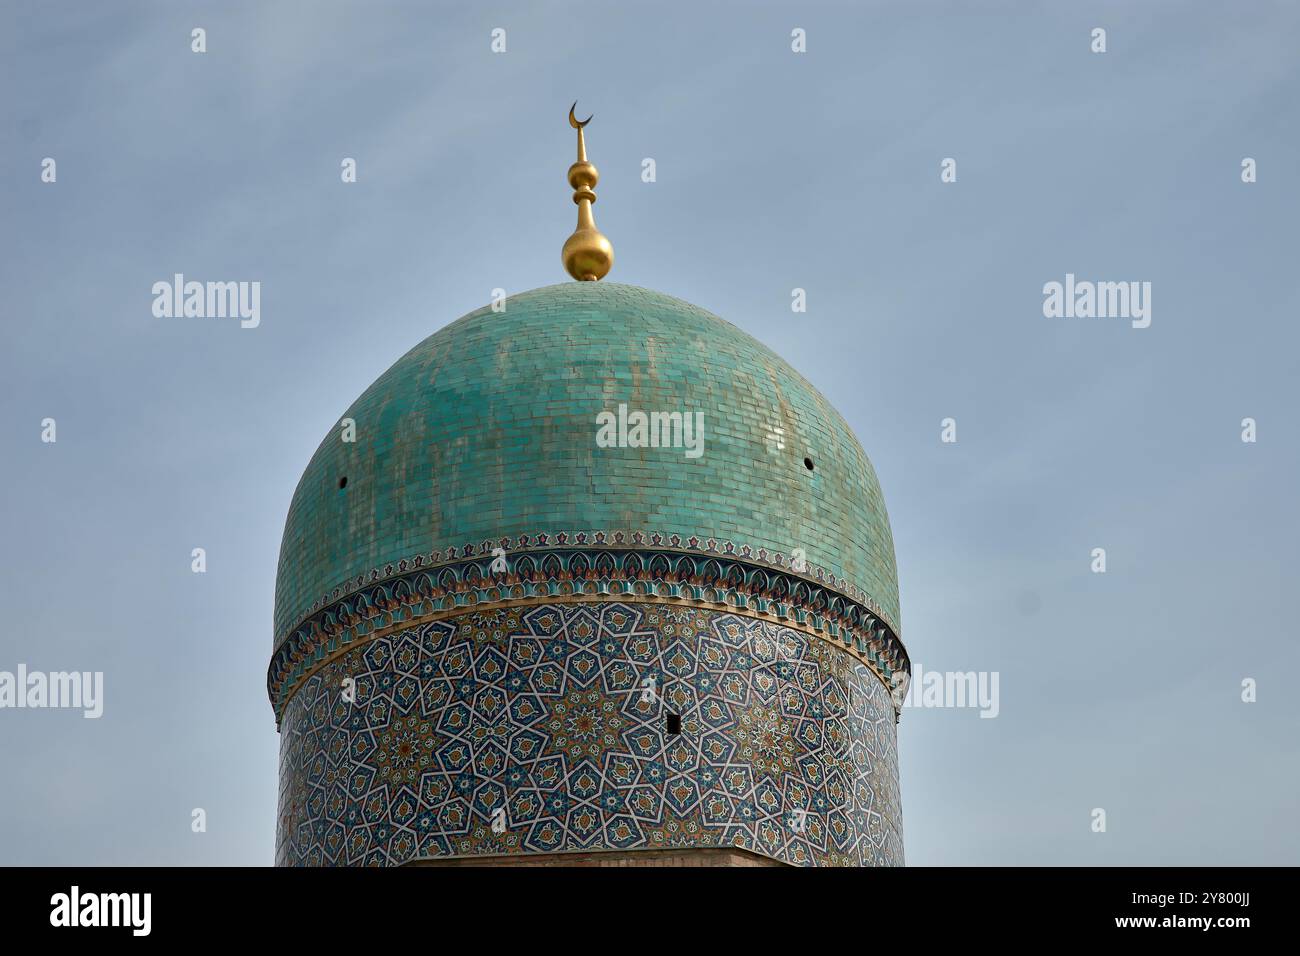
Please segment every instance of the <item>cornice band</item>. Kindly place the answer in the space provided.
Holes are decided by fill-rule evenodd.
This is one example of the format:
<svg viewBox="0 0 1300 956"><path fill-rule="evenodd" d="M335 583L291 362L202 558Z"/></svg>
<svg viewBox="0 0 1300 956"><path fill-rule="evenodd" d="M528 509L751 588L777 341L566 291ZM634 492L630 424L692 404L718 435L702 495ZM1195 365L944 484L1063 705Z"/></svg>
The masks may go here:
<svg viewBox="0 0 1300 956"><path fill-rule="evenodd" d="M279 641L268 670L267 686L278 724L289 700L307 676L357 644L420 623L496 607L582 601L621 601L693 605L769 620L826 639L866 665L886 685L899 715L910 676L910 662L903 644L874 601L847 582L811 564L797 574L788 556L692 537L596 532L502 539L403 560L354 579L317 602L301 622Z"/></svg>

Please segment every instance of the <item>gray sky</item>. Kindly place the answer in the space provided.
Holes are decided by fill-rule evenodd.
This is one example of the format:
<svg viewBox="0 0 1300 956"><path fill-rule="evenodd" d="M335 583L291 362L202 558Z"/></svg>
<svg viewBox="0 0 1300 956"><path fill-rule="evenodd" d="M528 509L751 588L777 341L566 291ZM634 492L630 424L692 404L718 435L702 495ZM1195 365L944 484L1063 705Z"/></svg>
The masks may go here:
<svg viewBox="0 0 1300 956"><path fill-rule="evenodd" d="M661 289L722 315L777 350L821 389L855 429L879 473L896 538L905 644L923 669L999 672L1000 712L908 708L900 726L904 830L909 864L1300 864L1300 703L1288 682L1300 666L1292 608L1300 511L1296 244L1300 7L1293 3L669 4L160 3L4 3L0 16L0 427L6 482L0 502L0 670L103 670L106 711L98 721L68 710L0 710L0 863L271 863L274 845L277 736L264 689L279 538L293 487L322 436L359 392L413 344L491 297L565 280L558 253L575 220L565 176L574 145L566 110L595 111L588 148L601 173L596 218L618 252L611 279ZM197 279L261 281L261 324L153 317L151 285L178 272ZM1044 318L1042 286L1065 278L1152 282L1151 327L1115 318ZM359 183L340 183L341 158L358 159ZM1106 54L1089 52L1092 27L1108 30ZM1258 160L1258 183L1241 183L1242 157ZM190 573L192 548L206 548L208 573ZM189 51L194 26L207 29L207 54ZM807 289L808 313L791 313L792 288ZM492 28L507 29L507 53L489 51ZM807 54L790 52L792 28L807 30ZM943 158L957 159L957 183L939 182ZM207 810L208 833L190 832L193 807ZM1107 549L1107 573L1090 572L1092 548ZM57 444L40 442L43 418L57 419ZM958 442L940 443L943 418L956 418ZM40 182L42 158L57 160L57 183ZM1258 680L1258 703L1240 701L1245 677ZM641 182L642 158L657 160L657 183ZM1258 442L1240 441L1246 416L1258 420ZM1094 807L1107 810L1107 833L1090 831Z"/></svg>

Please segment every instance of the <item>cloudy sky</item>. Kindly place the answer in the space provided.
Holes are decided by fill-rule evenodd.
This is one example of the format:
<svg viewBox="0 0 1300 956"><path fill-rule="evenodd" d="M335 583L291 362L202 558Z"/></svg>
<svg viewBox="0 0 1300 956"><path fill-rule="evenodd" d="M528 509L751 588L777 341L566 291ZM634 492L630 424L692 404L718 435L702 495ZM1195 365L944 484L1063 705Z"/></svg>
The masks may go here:
<svg viewBox="0 0 1300 956"><path fill-rule="evenodd" d="M570 102L595 113L588 144L602 174L596 217L619 254L611 279L666 291L722 315L785 356L841 410L874 461L889 507L899 561L903 639L921 669L998 672L1001 712L907 708L900 729L904 830L909 864L1239 864L1300 862L1299 646L1294 610L1300 489L1296 248L1300 9L1294 3L584 3L4 2L0 22L0 440L6 477L0 503L0 669L104 671L104 714L0 709L0 863L270 864L274 850L277 736L265 690L277 552L290 495L315 446L354 398L412 344L490 298L564 280L558 251L572 228ZM262 282L261 323L154 317L151 286L174 275ZM1151 322L1043 316L1043 286L1070 273L1087 280L1151 282ZM341 158L358 160L359 182L340 183ZM190 573L193 548L207 550L207 574ZM192 28L207 29L207 53L191 53ZM206 809L208 832L190 832L194 807ZM806 289L807 313L790 311L793 288ZM40 441L44 418L57 420L57 443ZM942 419L956 420L957 442L940 442ZM1106 549L1107 573L1091 572L1093 548ZM1090 51L1094 27L1107 30L1105 54ZM806 30L807 53L791 52L792 29ZM940 182L943 159L956 159L957 182ZM1244 157L1257 161L1258 182L1242 183ZM1091 832L1093 808L1106 809L1107 832ZM641 182L643 158L656 160L657 182ZM57 182L40 181L44 158L56 160ZM1241 441L1245 417L1257 420L1257 442ZM506 29L506 53L489 49L496 27ZM1244 679L1257 680L1258 701L1242 702Z"/></svg>

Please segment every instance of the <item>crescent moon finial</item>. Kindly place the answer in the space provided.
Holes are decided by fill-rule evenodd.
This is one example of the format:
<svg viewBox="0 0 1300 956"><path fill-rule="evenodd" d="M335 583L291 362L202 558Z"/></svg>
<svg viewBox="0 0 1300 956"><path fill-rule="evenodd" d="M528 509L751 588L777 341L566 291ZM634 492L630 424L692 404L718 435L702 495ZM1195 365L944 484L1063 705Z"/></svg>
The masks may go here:
<svg viewBox="0 0 1300 956"><path fill-rule="evenodd" d="M586 120L578 121L575 116L576 104L576 100L571 107L569 115L569 122L572 127L576 129L581 129L590 122L594 115L589 116Z"/></svg>
<svg viewBox="0 0 1300 956"><path fill-rule="evenodd" d="M591 207L597 199L594 189L598 181L598 170L587 158L583 128L593 117L580 121L576 117L576 100L569 112L569 123L577 132L577 160L568 170L568 182L574 190L573 201L578 207L578 225L565 243L562 252L562 262L571 276L581 281L596 281L608 274L613 262L613 249L611 243L596 227Z"/></svg>

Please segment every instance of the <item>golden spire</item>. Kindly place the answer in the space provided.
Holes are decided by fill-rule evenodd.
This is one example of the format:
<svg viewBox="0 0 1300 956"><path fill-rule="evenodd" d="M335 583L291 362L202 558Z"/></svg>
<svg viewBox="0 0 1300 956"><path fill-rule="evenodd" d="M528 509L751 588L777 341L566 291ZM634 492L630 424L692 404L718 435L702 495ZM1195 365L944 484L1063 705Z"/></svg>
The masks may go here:
<svg viewBox="0 0 1300 956"><path fill-rule="evenodd" d="M603 278L609 271L613 262L613 251L611 243L595 226L591 206L597 200L593 188L598 182L598 172L595 166L587 160L583 128L592 118L582 121L577 120L575 114L576 100L569 113L569 123L577 132L577 161L568 170L568 181L574 190L573 201L579 206L577 228L565 243L562 252L562 260L566 270L573 278L583 281L594 281Z"/></svg>

